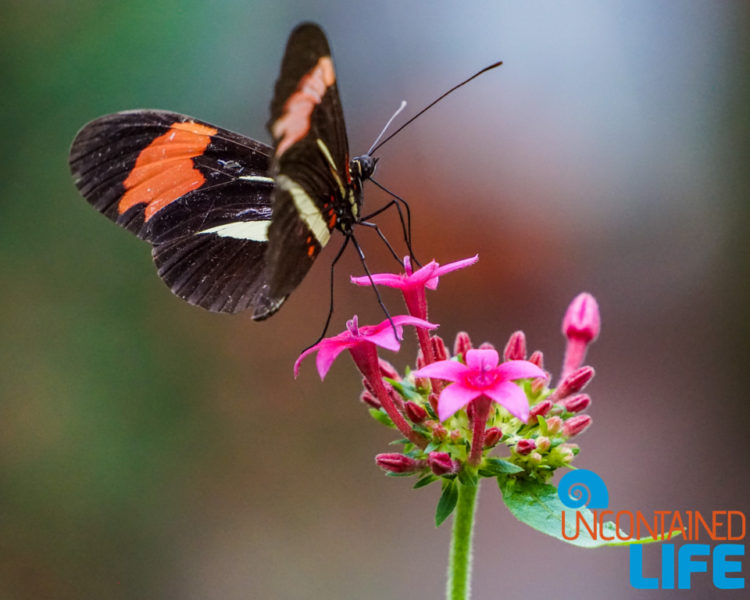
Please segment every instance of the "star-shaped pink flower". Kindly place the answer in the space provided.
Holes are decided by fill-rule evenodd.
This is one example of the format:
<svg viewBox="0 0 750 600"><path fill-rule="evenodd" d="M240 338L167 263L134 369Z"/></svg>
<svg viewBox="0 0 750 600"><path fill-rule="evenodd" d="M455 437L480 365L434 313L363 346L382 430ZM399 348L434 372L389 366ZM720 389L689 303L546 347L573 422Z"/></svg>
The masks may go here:
<svg viewBox="0 0 750 600"><path fill-rule="evenodd" d="M466 364L451 360L437 361L413 372L414 376L448 380L454 383L445 387L440 394L438 405L438 416L442 422L479 397L485 397L503 406L512 414L526 423L530 414L527 396L513 380L542 377L548 376L544 371L529 361L517 360L499 363L499 354L493 349L476 349L467 351L465 356Z"/></svg>
<svg viewBox="0 0 750 600"><path fill-rule="evenodd" d="M372 282L369 277L350 277L351 282L360 285L366 285L377 284L400 289L403 293L408 304L415 293L423 292L424 288L434 290L438 287L439 277L449 272L470 266L478 261L478 254L470 258L442 265L433 260L416 271L412 271L411 262L409 256L404 257L404 273L397 274L391 273L372 274ZM416 314L417 310L412 311L409 305L411 314Z"/></svg>
<svg viewBox="0 0 750 600"><path fill-rule="evenodd" d="M299 356L294 365L295 378L298 374L301 361L311 353L317 352L316 364L321 380L325 377L335 359L345 350L350 350L354 354L359 346L367 344L395 351L400 350L400 341L395 336L391 322L387 319L377 325L359 327L356 314L347 324L347 329L338 335L324 339L306 350ZM403 325L412 325L427 329L433 329L438 326L421 319L405 315L391 317L400 338L402 337Z"/></svg>

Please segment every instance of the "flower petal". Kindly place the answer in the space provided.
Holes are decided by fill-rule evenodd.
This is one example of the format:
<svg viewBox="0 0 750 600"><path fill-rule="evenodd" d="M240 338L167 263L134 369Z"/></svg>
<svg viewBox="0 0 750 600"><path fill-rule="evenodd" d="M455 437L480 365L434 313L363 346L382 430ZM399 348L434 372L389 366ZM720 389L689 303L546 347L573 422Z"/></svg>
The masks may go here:
<svg viewBox="0 0 750 600"><path fill-rule="evenodd" d="M321 380L324 379L333 363L340 353L355 343L355 341L346 342L342 341L335 341L331 339L325 339L318 346L318 353L316 359L316 364Z"/></svg>
<svg viewBox="0 0 750 600"><path fill-rule="evenodd" d="M436 270L432 278L426 282L425 287L433 290L437 288L439 277L449 272L470 266L474 264L478 261L478 254L473 256L473 257L449 263L444 265L440 265Z"/></svg>
<svg viewBox="0 0 750 600"><path fill-rule="evenodd" d="M298 375L300 366L303 359L310 354L318 350L322 342L318 343L302 352L295 362L293 367L295 379Z"/></svg>
<svg viewBox="0 0 750 600"><path fill-rule="evenodd" d="M410 315L398 315L391 318L396 325L410 325L427 329L436 329L438 325L417 317L414 317ZM387 320L379 325L382 325L389 322Z"/></svg>
<svg viewBox="0 0 750 600"><path fill-rule="evenodd" d="M457 382L462 380L469 368L458 361L454 360L443 360L432 363L412 372L415 377L424 377L448 380L448 381Z"/></svg>
<svg viewBox="0 0 750 600"><path fill-rule="evenodd" d="M387 319L385 322L387 326L386 328L379 328L371 332L367 332L361 339L362 342L371 342L383 348L396 352L400 349L400 339L403 339L403 328L397 325L396 326L396 330L399 336L399 339L395 338L393 329Z"/></svg>
<svg viewBox="0 0 750 600"><path fill-rule="evenodd" d="M521 360L513 360L501 364L497 367L497 371L501 379L506 381L529 378L547 377L547 373L529 361Z"/></svg>
<svg viewBox="0 0 750 600"><path fill-rule="evenodd" d="M529 405L527 396L519 386L509 381L505 381L483 390L483 393L494 401L506 408L510 413L525 423L529 420Z"/></svg>
<svg viewBox="0 0 750 600"><path fill-rule="evenodd" d="M464 407L472 400L483 393L467 387L460 383L454 383L445 387L441 393L438 402L438 416L441 422L445 420Z"/></svg>
<svg viewBox="0 0 750 600"><path fill-rule="evenodd" d="M409 284L414 287L426 285L424 283L435 277L435 273L440 264L433 260L421 267L416 271L412 273L412 275L408 276Z"/></svg>
<svg viewBox="0 0 750 600"><path fill-rule="evenodd" d="M360 335L359 339L363 341L369 341L384 348L394 351L398 351L400 347L400 340L403 339L402 328L403 325L411 325L428 329L434 329L438 326L425 320L407 315L398 315L385 320L378 324L373 326L364 326L359 328ZM399 337L395 340L391 320L396 327Z"/></svg>
<svg viewBox="0 0 750 600"><path fill-rule="evenodd" d="M496 350L492 349L472 349L467 352L465 357L466 365L473 370L482 371L488 371L497 368L499 360L499 356Z"/></svg>
<svg viewBox="0 0 750 600"><path fill-rule="evenodd" d="M402 289L405 287L404 278L400 275L390 273L372 274L372 282L378 285L382 285ZM365 276L359 277L350 277L350 281L356 285L367 286L371 285L370 277Z"/></svg>
<svg viewBox="0 0 750 600"><path fill-rule="evenodd" d="M446 273L460 269L470 266L474 264L478 261L478 254L473 255L475 256L469 258L456 261L443 265L439 266L437 275L441 276Z"/></svg>

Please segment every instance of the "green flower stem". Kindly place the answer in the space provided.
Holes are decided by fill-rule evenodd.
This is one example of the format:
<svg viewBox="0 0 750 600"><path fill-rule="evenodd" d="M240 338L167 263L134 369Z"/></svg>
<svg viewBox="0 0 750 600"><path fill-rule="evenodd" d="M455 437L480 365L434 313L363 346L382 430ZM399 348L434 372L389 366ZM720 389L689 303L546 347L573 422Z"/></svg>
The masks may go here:
<svg viewBox="0 0 750 600"><path fill-rule="evenodd" d="M458 499L454 515L449 561L446 600L468 600L470 596L470 587L472 552L472 540L475 510L478 488L478 482L464 484L457 480L458 490Z"/></svg>

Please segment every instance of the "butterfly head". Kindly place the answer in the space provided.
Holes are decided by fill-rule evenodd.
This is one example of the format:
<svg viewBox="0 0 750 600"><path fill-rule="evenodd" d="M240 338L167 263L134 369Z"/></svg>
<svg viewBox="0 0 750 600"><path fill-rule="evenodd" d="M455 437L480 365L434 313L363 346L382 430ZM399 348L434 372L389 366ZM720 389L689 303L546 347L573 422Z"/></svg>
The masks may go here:
<svg viewBox="0 0 750 600"><path fill-rule="evenodd" d="M367 154L352 158L350 165L350 173L354 182L355 180L360 188L362 183L373 175L379 158L374 158L368 154Z"/></svg>

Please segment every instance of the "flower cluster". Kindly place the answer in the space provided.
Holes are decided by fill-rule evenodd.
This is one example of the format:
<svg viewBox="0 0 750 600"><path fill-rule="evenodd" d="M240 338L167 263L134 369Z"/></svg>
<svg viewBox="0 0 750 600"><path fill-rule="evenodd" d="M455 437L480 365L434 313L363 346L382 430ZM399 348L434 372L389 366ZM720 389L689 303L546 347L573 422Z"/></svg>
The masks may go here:
<svg viewBox="0 0 750 600"><path fill-rule="evenodd" d="M295 364L295 375L304 356L317 352L317 369L324 379L334 359L347 349L363 376L364 390L360 396L376 420L402 433L403 452L376 455L376 463L390 475L420 475L417 488L440 479L512 476L546 482L557 468L570 465L580 448L570 440L591 426L591 417L583 413L591 403L590 397L582 391L595 374L593 368L583 365L587 346L598 337L600 322L598 306L591 294L581 293L569 306L562 325L567 345L562 375L557 387L550 387L550 375L544 368L542 352L534 351L527 358L526 337L520 330L512 334L501 354L487 342L475 349L467 333L458 333L450 353L443 339L432 332L438 327L428 320L425 289L436 289L440 275L475 264L477 256L442 266L434 261L414 271L407 256L404 260L404 274L376 274L369 278L351 278L358 285L384 285L401 289L409 314L392 317L375 326L359 327L356 316L347 323L347 331L324 340L303 353ZM392 365L378 357L377 347L399 351L403 325L415 326L420 348L415 369L400 375ZM509 450L505 457L489 455L502 445Z"/></svg>

